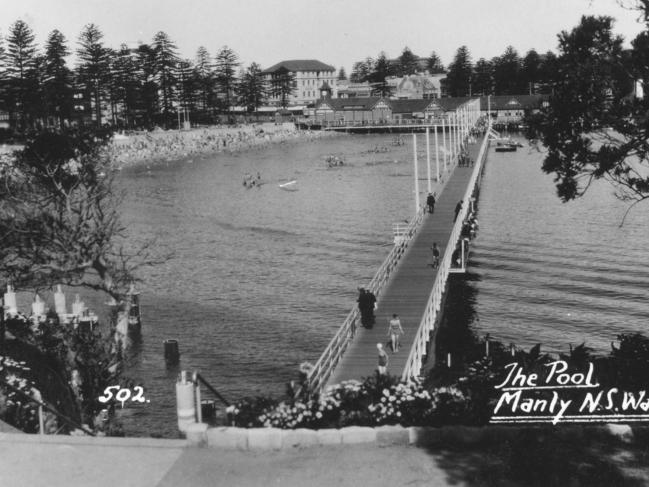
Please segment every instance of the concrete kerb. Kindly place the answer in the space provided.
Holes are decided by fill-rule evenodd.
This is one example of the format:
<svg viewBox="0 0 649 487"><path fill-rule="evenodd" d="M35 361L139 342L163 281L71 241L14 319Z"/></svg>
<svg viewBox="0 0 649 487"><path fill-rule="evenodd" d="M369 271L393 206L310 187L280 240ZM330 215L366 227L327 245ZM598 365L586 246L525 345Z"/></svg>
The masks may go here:
<svg viewBox="0 0 649 487"><path fill-rule="evenodd" d="M488 442L499 442L512 440L518 436L522 430L537 429L541 431L550 431L554 434L568 438L582 437L595 438L613 438L617 436L620 441L628 442L632 436L629 427L620 428L607 425L588 426L563 424L559 426L546 425L521 427L521 426L494 425L482 427L460 426L426 427L404 427L400 425L381 426L377 428L354 426L337 429L312 430L308 429L286 430L274 428L254 428L250 429L230 427L209 428L204 432L205 436L201 441L192 440L192 444L213 448L247 450L277 450L328 445L374 443L380 446L397 445L423 447L446 447L450 445L473 446Z"/></svg>

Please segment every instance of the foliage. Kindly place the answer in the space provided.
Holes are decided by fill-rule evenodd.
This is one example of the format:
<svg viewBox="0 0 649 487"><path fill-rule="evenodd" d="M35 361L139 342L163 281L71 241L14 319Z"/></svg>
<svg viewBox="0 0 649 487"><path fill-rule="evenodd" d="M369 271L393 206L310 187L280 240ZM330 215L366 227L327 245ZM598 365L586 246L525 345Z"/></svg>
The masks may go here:
<svg viewBox="0 0 649 487"><path fill-rule="evenodd" d="M284 67L279 67L272 75L270 83L270 92L271 96L279 98L281 106L285 108L288 104L289 98L293 94L297 87L295 74L294 74Z"/></svg>
<svg viewBox="0 0 649 487"><path fill-rule="evenodd" d="M447 88L449 95L455 97L466 96L470 94L471 86L472 65L469 51L466 46L461 46L456 52L453 62L448 66L447 81Z"/></svg>
<svg viewBox="0 0 649 487"><path fill-rule="evenodd" d="M57 284L86 287L105 292L118 299L125 292L133 279L133 272L146 252L146 246L136 251L126 248L126 231L120 220L117 197L112 190L113 175L107 155L102 150L102 141L96 133L80 132L42 132L29 141L23 151L19 153L11 168L1 174L0 197L0 247L4 251L0 255L0 273L17 288L36 287L50 287Z"/></svg>
<svg viewBox="0 0 649 487"><path fill-rule="evenodd" d="M484 58L480 58L476 63L473 70L472 79L472 93L476 95L488 95L494 93L493 86L493 67L490 61L485 60Z"/></svg>
<svg viewBox="0 0 649 487"><path fill-rule="evenodd" d="M226 111L230 111L231 99L232 94L236 85L236 68L240 65L238 55L232 49L227 46L223 46L216 55L214 69L216 84L218 86L223 97Z"/></svg>
<svg viewBox="0 0 649 487"><path fill-rule="evenodd" d="M558 73L548 107L528 120L528 137L541 143L548 149L542 167L546 173L554 174L558 196L565 202L583 195L593 180L603 179L612 183L618 191L618 197L624 200L640 202L649 196L649 179L646 172L649 150L646 116L649 106L649 97L641 98L633 96L634 80L649 80L649 63L646 56L649 34L642 31L632 43L633 47L628 53L622 50L622 38L613 32L613 18L584 16L579 25L569 32L564 31L559 36L559 56L556 61Z"/></svg>
<svg viewBox="0 0 649 487"><path fill-rule="evenodd" d="M336 428L353 425L372 426L391 424L414 425L436 425L453 423L459 421L465 406L464 395L455 387L445 387L426 390L419 381L399 382L395 378L378 374L363 381L347 381L329 388L321 395L308 395L295 399L291 398L280 402L276 402L268 399L244 400L228 408L229 419L235 426L252 427L271 427L288 429L301 428Z"/></svg>
<svg viewBox="0 0 649 487"><path fill-rule="evenodd" d="M412 52L408 47L405 47L400 56L398 60L397 73L395 73L399 76L412 75L419 71L418 58Z"/></svg>
<svg viewBox="0 0 649 487"><path fill-rule="evenodd" d="M162 95L161 105L160 105L165 125L169 127L170 121L170 114L173 110L173 102L177 99L174 87L177 83L177 75L176 71L179 59L176 53L176 46L165 32L160 31L154 35L152 47L154 54L154 68L156 76L157 85Z"/></svg>
<svg viewBox="0 0 649 487"><path fill-rule="evenodd" d="M93 98L95 113L95 122L97 126L101 126L102 112L102 99L105 94L107 86L106 85L110 74L109 63L109 51L102 42L103 34L97 25L92 23L85 26L79 38L79 47L77 50L78 66L77 66L79 78Z"/></svg>
<svg viewBox="0 0 649 487"><path fill-rule="evenodd" d="M521 72L522 62L517 52L512 46L508 46L504 54L492 60L494 87L495 92L500 94L507 95L517 94L525 92L525 87L521 84L522 79Z"/></svg>
<svg viewBox="0 0 649 487"><path fill-rule="evenodd" d="M24 362L19 362L7 357L1 357L0 364L0 418L4 421L18 429L27 433L37 433L39 429L38 406L33 402L31 402L4 384L8 384L19 390L28 396L34 396L36 389L33 382L30 377L30 370ZM55 421L48 424L55 424Z"/></svg>
<svg viewBox="0 0 649 487"><path fill-rule="evenodd" d="M262 104L265 100L268 92L265 80L261 72L260 66L253 62L246 70L241 77L238 84L237 89L238 100L243 106L247 107L248 111L256 111Z"/></svg>
<svg viewBox="0 0 649 487"><path fill-rule="evenodd" d="M445 72L444 66L440 58L434 50L427 60L427 67L428 71L432 74L443 73Z"/></svg>

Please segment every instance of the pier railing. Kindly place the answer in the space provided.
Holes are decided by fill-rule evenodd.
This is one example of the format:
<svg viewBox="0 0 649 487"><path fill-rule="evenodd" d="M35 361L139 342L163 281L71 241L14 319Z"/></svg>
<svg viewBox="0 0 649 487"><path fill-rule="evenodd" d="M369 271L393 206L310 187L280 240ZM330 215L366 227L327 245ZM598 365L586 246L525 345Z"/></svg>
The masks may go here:
<svg viewBox="0 0 649 487"><path fill-rule="evenodd" d="M402 380L409 380L419 375L427 348L427 344L441 308L442 299L451 265L452 256L460 236L464 221L469 211L469 203L483 167L489 142L489 138L485 135L464 197L462 207L457 217L446 248L440 263L430 296L423 316L417 331L415 339L402 374Z"/></svg>
<svg viewBox="0 0 649 487"><path fill-rule="evenodd" d="M319 390L326 384L331 374L355 335L357 322L360 314L356 305L350 312L343 323L325 349L308 377L307 382L310 389L314 391ZM391 274L404 254L421 223L424 215L424 209L422 206L402 234L399 243L394 245L392 249L377 271L367 287L378 298L385 284L389 279Z"/></svg>

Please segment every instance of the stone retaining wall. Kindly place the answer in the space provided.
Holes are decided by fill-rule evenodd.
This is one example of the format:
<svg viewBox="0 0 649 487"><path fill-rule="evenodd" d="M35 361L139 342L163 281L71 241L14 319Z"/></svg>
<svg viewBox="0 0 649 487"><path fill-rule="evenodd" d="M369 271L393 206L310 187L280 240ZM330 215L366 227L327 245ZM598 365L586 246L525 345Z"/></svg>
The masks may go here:
<svg viewBox="0 0 649 487"><path fill-rule="evenodd" d="M211 428L203 423L197 423L190 426L186 434L187 441L195 446L233 450L279 450L324 445L374 443L380 446L394 445L428 447L456 445L461 446L477 445L486 442L500 442L515 438L524 430L536 429L540 431L550 429L559 436L573 439L582 437L585 445L591 439L604 437L615 438L621 441L629 441L634 437L631 428L627 425L561 425L554 427L550 425L522 427L518 426L497 426L475 427L464 426L430 427L404 427L399 425L383 426L374 428L355 426L338 429L324 429L320 430L304 429L286 430L274 428L253 428L219 427Z"/></svg>

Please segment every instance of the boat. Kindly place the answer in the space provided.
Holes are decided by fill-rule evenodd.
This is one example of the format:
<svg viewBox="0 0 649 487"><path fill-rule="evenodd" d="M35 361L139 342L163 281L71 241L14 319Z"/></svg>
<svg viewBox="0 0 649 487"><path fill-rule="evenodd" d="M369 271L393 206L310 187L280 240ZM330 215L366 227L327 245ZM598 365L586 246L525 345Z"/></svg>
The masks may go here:
<svg viewBox="0 0 649 487"><path fill-rule="evenodd" d="M284 190L287 191L297 191L298 189L297 184L297 180L292 180L285 183L279 184L279 188Z"/></svg>
<svg viewBox="0 0 649 487"><path fill-rule="evenodd" d="M501 139L496 142L495 152L515 152L520 147L524 145L511 139Z"/></svg>
<svg viewBox="0 0 649 487"><path fill-rule="evenodd" d="M498 143L494 150L497 152L513 152L517 151L518 146L514 144Z"/></svg>

